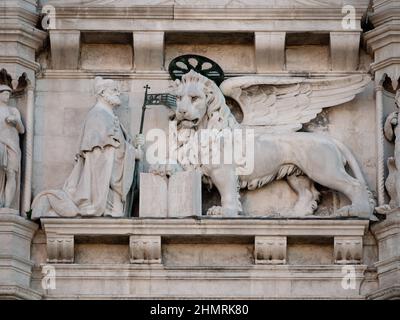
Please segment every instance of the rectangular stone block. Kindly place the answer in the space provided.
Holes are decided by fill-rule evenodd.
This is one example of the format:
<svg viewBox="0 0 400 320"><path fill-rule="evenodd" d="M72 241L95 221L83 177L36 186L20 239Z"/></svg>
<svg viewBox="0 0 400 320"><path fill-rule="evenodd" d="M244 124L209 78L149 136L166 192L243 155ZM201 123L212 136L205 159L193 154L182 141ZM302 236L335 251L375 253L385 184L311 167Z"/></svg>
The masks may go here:
<svg viewBox="0 0 400 320"><path fill-rule="evenodd" d="M185 172L180 172L176 173L170 177L168 185L168 217L178 217L197 216L201 216L201 206L202 202L201 191L201 173L196 171L189 171Z"/></svg>
<svg viewBox="0 0 400 320"><path fill-rule="evenodd" d="M47 262L52 263L74 263L74 235L47 235Z"/></svg>
<svg viewBox="0 0 400 320"><path fill-rule="evenodd" d="M287 238L280 236L255 236L255 246L254 250L255 264L286 264L287 248Z"/></svg>
<svg viewBox="0 0 400 320"><path fill-rule="evenodd" d="M131 256L130 259L131 263L138 264L161 264L161 236L130 236L130 252Z"/></svg>
<svg viewBox="0 0 400 320"><path fill-rule="evenodd" d="M136 71L159 71L163 70L164 58L164 32L134 32L133 36L134 50L134 62Z"/></svg>
<svg viewBox="0 0 400 320"><path fill-rule="evenodd" d="M255 32L255 52L257 73L261 73L273 71L279 71L284 70L285 54L285 46L286 32Z"/></svg>
<svg viewBox="0 0 400 320"><path fill-rule="evenodd" d="M362 237L334 237L334 256L336 264L359 264L362 262L363 244Z"/></svg>
<svg viewBox="0 0 400 320"><path fill-rule="evenodd" d="M360 32L330 32L330 45L332 66L332 70L337 71L354 71L357 69L359 62L359 54L360 36Z"/></svg>
<svg viewBox="0 0 400 320"><path fill-rule="evenodd" d="M139 217L167 217L168 213L168 183L166 178L156 175L149 173L140 173L140 185L139 208Z"/></svg>
<svg viewBox="0 0 400 320"><path fill-rule="evenodd" d="M80 50L80 31L76 30L50 30L50 39L52 62L52 68L60 70L74 69L78 69Z"/></svg>

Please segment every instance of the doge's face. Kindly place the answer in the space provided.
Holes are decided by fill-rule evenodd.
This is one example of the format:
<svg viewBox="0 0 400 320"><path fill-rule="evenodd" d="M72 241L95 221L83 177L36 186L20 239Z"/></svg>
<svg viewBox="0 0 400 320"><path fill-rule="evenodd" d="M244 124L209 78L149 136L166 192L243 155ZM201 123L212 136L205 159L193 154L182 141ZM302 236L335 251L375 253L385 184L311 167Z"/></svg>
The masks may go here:
<svg viewBox="0 0 400 320"><path fill-rule="evenodd" d="M111 86L113 87L106 88L103 93L103 96L108 103L113 107L118 107L121 103L120 97L120 93L119 89L115 86Z"/></svg>
<svg viewBox="0 0 400 320"><path fill-rule="evenodd" d="M178 89L176 95L177 101L176 118L183 128L192 128L198 126L198 125L206 114L207 110L206 96L203 90L203 86L198 83L188 83L190 84L181 85Z"/></svg>

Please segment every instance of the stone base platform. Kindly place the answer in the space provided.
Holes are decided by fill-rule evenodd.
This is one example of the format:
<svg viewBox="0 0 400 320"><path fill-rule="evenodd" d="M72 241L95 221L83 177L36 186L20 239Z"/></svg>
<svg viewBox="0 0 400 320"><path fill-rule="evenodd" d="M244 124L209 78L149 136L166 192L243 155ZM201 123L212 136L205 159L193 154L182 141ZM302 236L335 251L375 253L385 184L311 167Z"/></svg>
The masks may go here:
<svg viewBox="0 0 400 320"><path fill-rule="evenodd" d="M41 299L41 293L31 289L31 277L33 266L31 259L31 242L38 227L37 224L27 220L11 209L2 209L0 215L0 299Z"/></svg>
<svg viewBox="0 0 400 320"><path fill-rule="evenodd" d="M194 298L276 299L291 298L314 298L363 299L362 284L366 267L363 263L363 237L369 225L368 220L328 219L287 220L262 218L223 218L198 217L194 218L153 219L149 218L119 219L70 219L48 218L41 221L46 238L47 263L55 269L56 288L43 294L45 299L102 298L173 298L177 299ZM33 281L33 287L39 290L42 279L41 271L37 268Z"/></svg>

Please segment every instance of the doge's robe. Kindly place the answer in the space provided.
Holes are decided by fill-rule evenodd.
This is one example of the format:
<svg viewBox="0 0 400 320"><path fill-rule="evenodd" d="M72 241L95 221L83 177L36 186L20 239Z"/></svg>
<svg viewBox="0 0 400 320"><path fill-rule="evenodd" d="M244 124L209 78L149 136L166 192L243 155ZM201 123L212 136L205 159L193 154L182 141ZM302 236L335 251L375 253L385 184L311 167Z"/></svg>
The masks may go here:
<svg viewBox="0 0 400 320"><path fill-rule="evenodd" d="M132 183L134 172L135 150L131 143L128 135L116 116L100 104L97 104L88 112L80 138L79 150L75 165L62 190L52 190L43 192L37 196L32 205L32 219L51 216L70 217L80 216L87 217L96 217L101 216L124 217L126 199Z"/></svg>

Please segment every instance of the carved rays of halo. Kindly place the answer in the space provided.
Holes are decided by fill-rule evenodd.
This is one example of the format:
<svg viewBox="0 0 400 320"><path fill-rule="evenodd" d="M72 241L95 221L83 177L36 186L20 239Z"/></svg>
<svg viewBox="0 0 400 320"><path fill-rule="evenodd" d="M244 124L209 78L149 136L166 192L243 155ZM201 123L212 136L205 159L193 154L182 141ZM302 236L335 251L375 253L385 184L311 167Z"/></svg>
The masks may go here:
<svg viewBox="0 0 400 320"><path fill-rule="evenodd" d="M227 79L219 86L224 95L234 99L239 105L243 113L243 118L242 125L255 128L267 133L275 133L294 132L300 130L303 124L307 123L316 117L323 109L341 104L352 100L356 94L360 93L371 80L368 75L353 75L351 76L330 78L288 78L247 76Z"/></svg>

